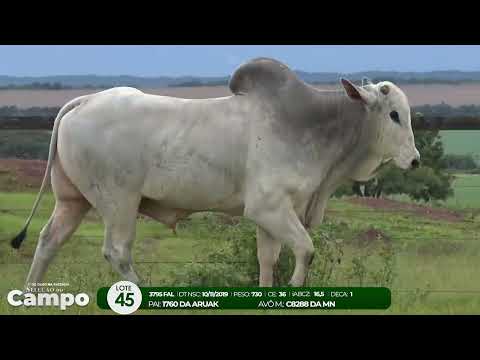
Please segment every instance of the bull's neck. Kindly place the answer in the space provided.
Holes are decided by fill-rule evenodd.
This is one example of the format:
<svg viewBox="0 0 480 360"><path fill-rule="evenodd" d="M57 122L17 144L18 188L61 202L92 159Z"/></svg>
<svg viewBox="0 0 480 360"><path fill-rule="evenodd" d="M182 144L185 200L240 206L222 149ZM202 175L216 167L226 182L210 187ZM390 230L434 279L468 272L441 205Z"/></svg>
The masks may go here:
<svg viewBox="0 0 480 360"><path fill-rule="evenodd" d="M314 138L319 139L323 144L318 150L322 152L327 151L330 161L328 177L333 179L362 177L377 167L382 160L371 150L377 134L377 122L370 118L370 114L361 103L349 99L343 91L335 92L329 92L317 91L314 95L315 99L311 104L312 110L319 114L319 118L322 122L320 126L313 128ZM328 153L329 148L337 150ZM324 158L320 152L319 157Z"/></svg>
<svg viewBox="0 0 480 360"><path fill-rule="evenodd" d="M321 132L325 127L328 131L327 134L331 142L339 141L342 150L337 153L338 160L347 156L353 152L359 155L368 152L368 145L372 142L369 138L372 133L374 124L370 120L368 112L360 102L351 100L342 91L336 92L318 92L316 96L320 98L316 103L316 111L325 122L319 129Z"/></svg>

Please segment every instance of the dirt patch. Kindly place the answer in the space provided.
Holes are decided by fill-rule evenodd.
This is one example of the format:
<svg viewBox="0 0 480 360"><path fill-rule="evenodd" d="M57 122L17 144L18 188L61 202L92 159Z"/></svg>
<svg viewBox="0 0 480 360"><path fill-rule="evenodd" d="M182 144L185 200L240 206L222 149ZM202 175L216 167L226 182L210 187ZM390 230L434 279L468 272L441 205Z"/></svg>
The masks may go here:
<svg viewBox="0 0 480 360"><path fill-rule="evenodd" d="M406 203L388 199L366 198L353 198L349 200L352 203L373 208L377 210L397 211L401 212L401 211L428 218L435 220L443 220L453 222L460 222L464 220L464 217L461 213L446 209L436 208Z"/></svg>
<svg viewBox="0 0 480 360"><path fill-rule="evenodd" d="M5 159L0 159L0 191L20 190L24 188L33 189L38 189L42 182L43 177L45 173L47 162L42 160Z"/></svg>
<svg viewBox="0 0 480 360"><path fill-rule="evenodd" d="M370 245L375 244L382 243L386 245L391 245L392 241L390 237L380 230L371 227L369 229L358 234L354 242L362 247L366 247Z"/></svg>

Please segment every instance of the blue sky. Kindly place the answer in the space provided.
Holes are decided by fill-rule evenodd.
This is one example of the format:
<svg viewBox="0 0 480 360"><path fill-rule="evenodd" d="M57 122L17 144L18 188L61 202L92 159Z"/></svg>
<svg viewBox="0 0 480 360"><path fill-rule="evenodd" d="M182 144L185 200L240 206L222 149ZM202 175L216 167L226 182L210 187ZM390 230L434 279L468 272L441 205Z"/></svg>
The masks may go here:
<svg viewBox="0 0 480 360"><path fill-rule="evenodd" d="M411 46L367 46L363 45L353 46L344 45L340 46L287 46L205 45L175 46L171 45L145 46L52 46L48 45L24 46L12 46L0 45L0 75L26 76L71 75L93 74L102 75L173 76L189 75L204 76L221 76L230 74L240 63L254 57L265 56L277 58L295 69L313 72L336 72L345 73L371 70L404 71L459 70L470 71L480 71L480 46L427 46L423 45Z"/></svg>

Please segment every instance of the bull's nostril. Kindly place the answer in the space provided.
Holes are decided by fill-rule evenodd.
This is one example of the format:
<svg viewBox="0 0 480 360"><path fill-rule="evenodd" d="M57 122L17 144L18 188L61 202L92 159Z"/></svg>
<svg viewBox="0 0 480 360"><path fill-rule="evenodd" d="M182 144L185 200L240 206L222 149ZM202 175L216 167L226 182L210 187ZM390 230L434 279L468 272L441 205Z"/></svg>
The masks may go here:
<svg viewBox="0 0 480 360"><path fill-rule="evenodd" d="M414 159L413 161L412 159L411 165L412 169L415 169L419 167L420 165L420 161L416 159Z"/></svg>

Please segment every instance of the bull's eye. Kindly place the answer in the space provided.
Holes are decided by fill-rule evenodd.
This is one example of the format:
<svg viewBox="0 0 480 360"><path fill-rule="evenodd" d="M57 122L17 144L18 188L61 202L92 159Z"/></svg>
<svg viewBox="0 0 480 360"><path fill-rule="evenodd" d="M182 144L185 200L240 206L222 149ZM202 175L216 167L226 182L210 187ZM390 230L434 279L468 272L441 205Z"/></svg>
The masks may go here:
<svg viewBox="0 0 480 360"><path fill-rule="evenodd" d="M391 119L392 119L395 123L400 124L400 122L399 115L397 111L392 111L390 114Z"/></svg>

